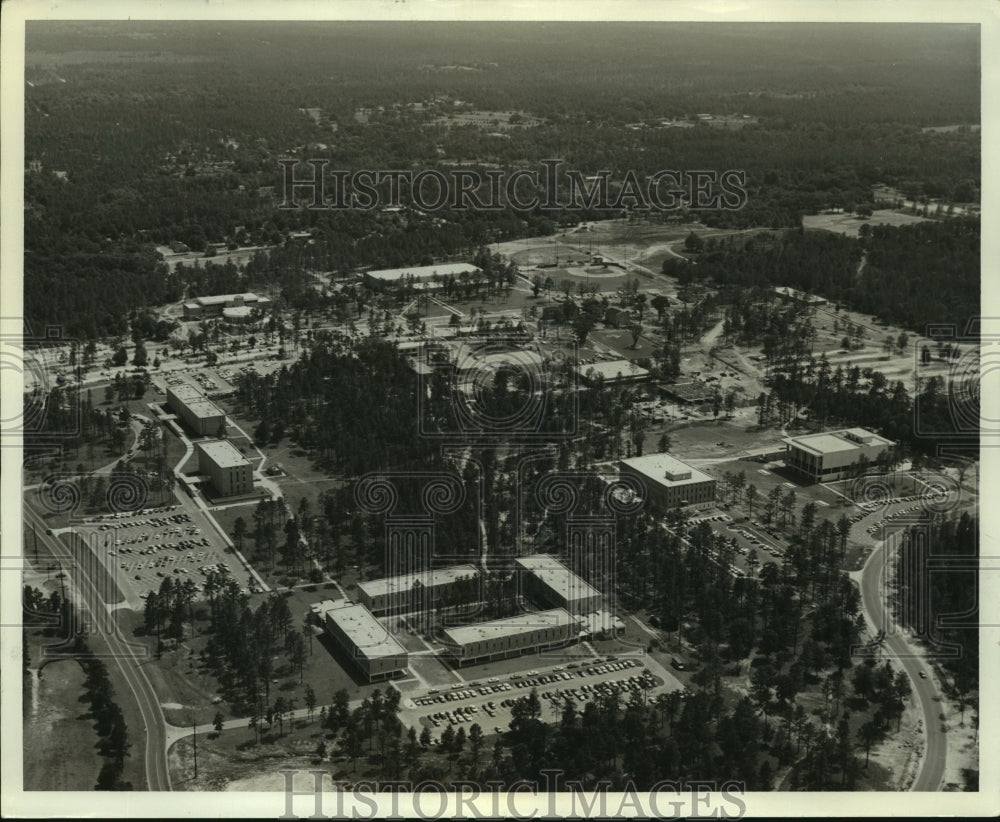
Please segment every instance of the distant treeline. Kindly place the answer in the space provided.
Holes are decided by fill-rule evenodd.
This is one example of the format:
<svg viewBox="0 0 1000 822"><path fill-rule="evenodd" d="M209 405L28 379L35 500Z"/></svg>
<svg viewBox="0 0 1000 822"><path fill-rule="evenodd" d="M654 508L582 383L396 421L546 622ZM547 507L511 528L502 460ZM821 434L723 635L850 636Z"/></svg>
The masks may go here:
<svg viewBox="0 0 1000 822"><path fill-rule="evenodd" d="M911 199L977 200L980 175L979 135L971 132L923 133L921 126L979 123L978 31L975 27L801 26L446 24L260 25L141 23L149 38L120 35L113 26L44 24L29 31L27 65L34 84L26 89L25 309L32 326L59 321L69 333L88 338L121 332L131 309L179 298L181 282L158 269L151 247L179 240L196 252L213 243L235 246L287 244L291 231L313 231L316 246L292 242L303 265L336 271L359 265L390 267L461 254L497 239L551 234L566 219L607 217L607 213L449 211L343 215L313 211L281 211L281 157L327 157L332 169L422 169L477 163L481 169L535 168L542 158L558 158L582 173L634 171L639 179L663 169L744 170L749 200L739 211L707 211L700 215L708 226L792 228L820 208L871 203L874 183L893 185ZM524 112L542 119L538 126L505 130L437 124L469 109ZM94 55L91 62L63 64L59 53L84 49ZM736 115L733 127L699 121L702 114ZM433 71L443 55L468 71ZM684 120L691 128L662 127L663 120ZM302 112L305 107L322 109L319 123Z"/></svg>

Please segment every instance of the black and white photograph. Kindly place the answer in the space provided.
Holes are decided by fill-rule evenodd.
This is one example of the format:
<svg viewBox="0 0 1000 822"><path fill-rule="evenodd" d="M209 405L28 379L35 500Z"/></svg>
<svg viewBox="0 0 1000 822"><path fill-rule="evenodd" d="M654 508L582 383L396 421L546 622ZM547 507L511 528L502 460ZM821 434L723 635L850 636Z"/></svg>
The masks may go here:
<svg viewBox="0 0 1000 822"><path fill-rule="evenodd" d="M4 815L317 818L669 818L1000 813L991 729L996 727L996 519L989 509L998 398L985 382L1000 336L990 279L995 208L995 12L984 4L831 4L811 15L791 8L614 4L393 3L108 6L10 3L3 39L2 452Z"/></svg>

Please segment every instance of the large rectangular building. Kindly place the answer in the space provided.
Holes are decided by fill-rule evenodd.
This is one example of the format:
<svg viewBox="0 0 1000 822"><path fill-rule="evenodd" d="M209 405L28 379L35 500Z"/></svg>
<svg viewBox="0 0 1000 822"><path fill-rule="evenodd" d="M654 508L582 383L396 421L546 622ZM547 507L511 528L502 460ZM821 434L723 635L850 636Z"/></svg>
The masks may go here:
<svg viewBox="0 0 1000 822"><path fill-rule="evenodd" d="M221 496L230 496L248 494L253 491L253 470L251 462L228 440L213 440L195 443L199 460L199 473L209 477L212 485Z"/></svg>
<svg viewBox="0 0 1000 822"><path fill-rule="evenodd" d="M645 500L666 509L695 505L702 505L714 502L716 493L716 481L708 475L665 453L660 453L620 460L620 472L637 478L645 488Z"/></svg>
<svg viewBox="0 0 1000 822"><path fill-rule="evenodd" d="M445 629L443 633L446 653L460 665L514 656L548 647L559 647L577 639L581 633L580 621L562 608L534 613L525 613L509 618Z"/></svg>
<svg viewBox="0 0 1000 822"><path fill-rule="evenodd" d="M391 612L398 614L415 611L425 611L434 607L448 589L455 587L462 580L471 580L479 572L473 565L461 565L435 569L404 575L360 582L357 588L359 601L376 614Z"/></svg>
<svg viewBox="0 0 1000 822"><path fill-rule="evenodd" d="M345 653L369 683L393 678L403 672L407 665L407 651L363 604L327 600L312 606L312 610L320 619L327 634Z"/></svg>
<svg viewBox="0 0 1000 822"><path fill-rule="evenodd" d="M786 438L782 441L786 444L785 465L811 482L824 482L838 480L850 476L862 457L872 463L894 445L892 441L861 428L851 428L836 431Z"/></svg>
<svg viewBox="0 0 1000 822"><path fill-rule="evenodd" d="M187 383L176 386L171 386L166 389L167 403L170 409L179 416L190 429L200 436L216 436L225 419L224 412L195 387Z"/></svg>
<svg viewBox="0 0 1000 822"><path fill-rule="evenodd" d="M248 314L251 309L265 310L270 304L270 299L250 292L240 294L232 294L197 297L183 304L183 315L185 319L197 319L207 317L225 316L227 310L231 310L230 319L237 319Z"/></svg>
<svg viewBox="0 0 1000 822"><path fill-rule="evenodd" d="M445 264L367 271L363 276L365 283L373 289L384 289L409 283L416 289L436 291L443 290L446 281L450 279L459 280L463 274L471 277L482 272L476 265L464 263Z"/></svg>
<svg viewBox="0 0 1000 822"><path fill-rule="evenodd" d="M649 379L651 373L646 369L629 360L615 360L613 361L589 363L577 366L576 371L582 380L589 385L601 384L606 385L642 382Z"/></svg>
<svg viewBox="0 0 1000 822"><path fill-rule="evenodd" d="M539 607L562 608L573 614L584 614L599 611L603 603L603 596L599 591L573 572L555 557L545 554L538 554L515 559L516 564L524 573L520 574L523 593Z"/></svg>

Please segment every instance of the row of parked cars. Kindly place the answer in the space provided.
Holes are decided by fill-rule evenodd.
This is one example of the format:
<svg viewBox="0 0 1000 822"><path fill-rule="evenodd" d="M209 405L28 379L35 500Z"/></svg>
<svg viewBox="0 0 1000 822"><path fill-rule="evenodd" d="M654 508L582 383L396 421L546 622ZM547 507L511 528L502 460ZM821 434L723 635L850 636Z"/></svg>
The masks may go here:
<svg viewBox="0 0 1000 822"><path fill-rule="evenodd" d="M574 698L581 702L603 695L608 695L630 691L639 691L655 687L657 683L656 678L645 668L640 675L631 675L624 679L608 681L604 680L593 683L584 683L578 688L557 689L551 692L547 691L541 693L542 699L557 699Z"/></svg>
<svg viewBox="0 0 1000 822"><path fill-rule="evenodd" d="M428 717L431 722L435 727L439 727L443 722L448 722L453 725L455 725L465 722L471 722L479 712L479 707L474 705L460 706L453 710L437 712ZM495 719L496 713L496 704L492 701L482 707L483 714Z"/></svg>
<svg viewBox="0 0 1000 822"><path fill-rule="evenodd" d="M899 510L893 513L888 515L883 519L867 528L868 534L873 534L889 522L905 515L921 509L922 505L914 505L907 508ZM923 518L929 516L929 512L923 509L922 514ZM903 501L908 501L916 498L907 498Z"/></svg>
<svg viewBox="0 0 1000 822"><path fill-rule="evenodd" d="M440 694L437 689L431 689L427 696L414 698L414 703L422 706L436 703L440 704L472 698L477 695L486 695L512 689L512 684L497 682L483 685L478 685L474 688L467 688L459 690L450 690Z"/></svg>
<svg viewBox="0 0 1000 822"><path fill-rule="evenodd" d="M140 520L131 520L123 522L103 523L99 526L98 530L116 530L124 528L143 527L164 527L171 524L188 523L192 521L190 516L185 513L180 513L166 518L156 517Z"/></svg>

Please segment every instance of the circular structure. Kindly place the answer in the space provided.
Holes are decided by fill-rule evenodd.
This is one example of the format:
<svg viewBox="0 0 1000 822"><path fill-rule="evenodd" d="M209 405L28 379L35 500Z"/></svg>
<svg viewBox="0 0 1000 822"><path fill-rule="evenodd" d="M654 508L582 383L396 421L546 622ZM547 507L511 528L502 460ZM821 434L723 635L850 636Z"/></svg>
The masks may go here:
<svg viewBox="0 0 1000 822"><path fill-rule="evenodd" d="M250 321L251 308L247 306L235 306L223 308L223 318L231 322L244 323Z"/></svg>

